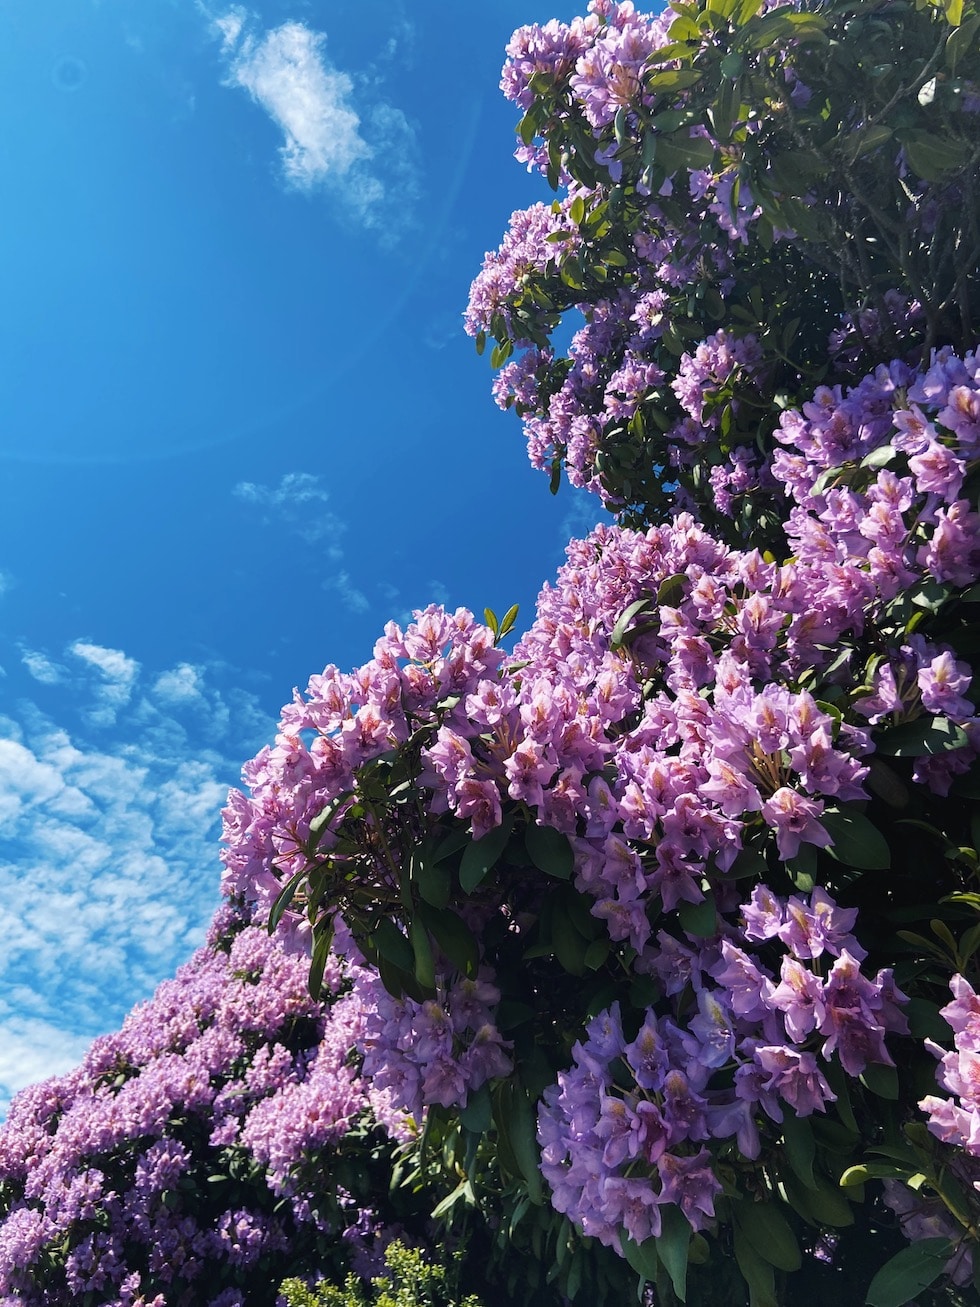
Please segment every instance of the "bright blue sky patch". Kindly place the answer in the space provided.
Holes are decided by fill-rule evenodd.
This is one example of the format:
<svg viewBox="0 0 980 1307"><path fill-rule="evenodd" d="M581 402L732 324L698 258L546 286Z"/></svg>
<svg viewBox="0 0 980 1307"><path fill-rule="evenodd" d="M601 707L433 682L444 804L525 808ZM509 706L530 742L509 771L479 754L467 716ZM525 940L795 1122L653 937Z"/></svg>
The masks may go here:
<svg viewBox="0 0 980 1307"><path fill-rule="evenodd" d="M518 423L492 405L489 368L460 329L469 284L512 211L544 193L511 157L515 113L496 89L505 42L517 24L573 15L569 5L512 0L462 7L364 0L354 9L324 0L227 5L181 0L0 0L0 159L6 191L0 252L1 604L5 619L0 651L0 1101L27 1082L70 1066L95 1034L111 1028L198 944L218 896L217 813L244 760L271 737L280 705L328 661L348 668L367 659L384 622L431 602L503 610L517 600L527 621L539 585L554 574L569 535L584 532L599 514L566 491L552 501L544 478L527 467Z"/></svg>

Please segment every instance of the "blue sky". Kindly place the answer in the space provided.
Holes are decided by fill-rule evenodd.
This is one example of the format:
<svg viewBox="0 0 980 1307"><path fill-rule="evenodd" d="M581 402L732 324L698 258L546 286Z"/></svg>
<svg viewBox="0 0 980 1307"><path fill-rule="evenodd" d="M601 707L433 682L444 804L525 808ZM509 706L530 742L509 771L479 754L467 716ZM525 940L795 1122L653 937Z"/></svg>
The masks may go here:
<svg viewBox="0 0 980 1307"><path fill-rule="evenodd" d="M566 490L552 501L545 479L527 466L518 421L492 405L488 362L477 358L459 323L470 281L513 210L543 194L511 156L515 113L496 89L505 42L517 24L573 15L576 7L526 0L437 7L419 0L263 0L253 6L186 0L0 0L0 160L6 193L0 239L0 669L0 1105L25 1083L72 1066L93 1036L113 1027L197 946L218 897L217 813L244 760L272 736L279 708L314 670L366 661L385 621L433 601L502 611L516 601L529 621L539 584L553 575L569 536L586 531L598 513Z"/></svg>

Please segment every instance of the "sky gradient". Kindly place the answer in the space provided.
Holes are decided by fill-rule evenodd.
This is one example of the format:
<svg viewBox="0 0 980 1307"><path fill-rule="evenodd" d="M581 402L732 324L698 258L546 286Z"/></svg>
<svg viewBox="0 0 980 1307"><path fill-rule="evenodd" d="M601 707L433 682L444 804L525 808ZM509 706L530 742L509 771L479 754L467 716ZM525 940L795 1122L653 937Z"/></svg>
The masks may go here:
<svg viewBox="0 0 980 1307"><path fill-rule="evenodd" d="M493 406L490 369L460 327L469 283L514 210L545 194L512 158L515 114L496 88L506 40L519 23L571 17L576 7L523 0L447 9L412 0L362 0L354 12L328 0L241 6L170 0L0 0L0 149L7 194L0 245L0 495L0 815L0 1108L24 1084L72 1066L96 1034L111 1029L200 943L218 895L217 814L244 761L272 736L280 705L329 661L347 669L368 659L384 624L429 603L521 609L519 629L531 619L535 594L561 561L566 541L591 527L599 507L564 488L556 499L527 464L518 421Z"/></svg>

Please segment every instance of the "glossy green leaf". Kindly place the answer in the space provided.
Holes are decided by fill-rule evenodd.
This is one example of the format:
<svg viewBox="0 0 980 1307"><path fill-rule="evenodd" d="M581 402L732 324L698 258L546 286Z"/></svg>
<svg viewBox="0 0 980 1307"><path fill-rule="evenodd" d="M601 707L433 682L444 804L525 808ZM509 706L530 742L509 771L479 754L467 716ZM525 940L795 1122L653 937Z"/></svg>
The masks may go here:
<svg viewBox="0 0 980 1307"><path fill-rule="evenodd" d="M966 164L970 157L970 147L964 142L954 140L924 131L908 131L901 136L901 143L910 167L923 180L935 182L941 181Z"/></svg>
<svg viewBox="0 0 980 1307"><path fill-rule="evenodd" d="M759 1256L779 1270L794 1271L800 1268L802 1260L798 1242L786 1219L773 1202L759 1202L744 1200L739 1202L733 1202L732 1209L737 1228L741 1231Z"/></svg>
<svg viewBox="0 0 980 1307"><path fill-rule="evenodd" d="M409 939L414 957L414 973L420 984L427 989L435 989L435 971L433 951L429 936L420 918L414 917L409 928Z"/></svg>
<svg viewBox="0 0 980 1307"><path fill-rule="evenodd" d="M308 868L302 868L292 875L277 895L270 910L268 925L269 934L273 933L285 912L289 907L300 885L308 873Z"/></svg>
<svg viewBox="0 0 980 1307"><path fill-rule="evenodd" d="M762 1258L740 1227L736 1225L734 1233L734 1252L739 1269L749 1288L750 1307L780 1307L775 1291L775 1280L772 1265Z"/></svg>
<svg viewBox="0 0 980 1307"><path fill-rule="evenodd" d="M620 1242L626 1261L643 1281L655 1282L659 1271L660 1265L657 1249L656 1240L651 1238L638 1245L624 1231L620 1231Z"/></svg>
<svg viewBox="0 0 980 1307"><path fill-rule="evenodd" d="M372 932L372 939L379 954L400 969L414 973L415 965L415 957L410 942L390 918L382 916Z"/></svg>
<svg viewBox="0 0 980 1307"><path fill-rule="evenodd" d="M492 1121L492 1110L490 1090L488 1085L484 1084L477 1090L469 1094L466 1105L460 1112L460 1121L466 1129L478 1134L482 1134L490 1128Z"/></svg>
<svg viewBox="0 0 980 1307"><path fill-rule="evenodd" d="M508 1130L511 1147L527 1187L530 1200L537 1205L544 1203L544 1194L539 1167L540 1157L536 1137L535 1115L530 1098L524 1086L517 1079L512 1079L503 1087L510 1092L506 1095L509 1108Z"/></svg>
<svg viewBox="0 0 980 1307"><path fill-rule="evenodd" d="M630 624L636 616L650 606L651 600L647 597L635 601L629 605L616 622L610 638L610 646L617 649L622 643Z"/></svg>
<svg viewBox="0 0 980 1307"><path fill-rule="evenodd" d="M471 893L481 884L500 858L509 840L513 823L513 814L504 817L503 822L478 840L472 840L464 849L460 864L459 877L461 888L467 893Z"/></svg>
<svg viewBox="0 0 980 1307"><path fill-rule="evenodd" d="M863 870L884 870L891 866L891 856L887 841L875 825L862 813L852 806L848 805L837 809L827 807L819 820L834 841L827 852L846 865Z"/></svg>
<svg viewBox="0 0 980 1307"><path fill-rule="evenodd" d="M963 747L968 743L966 735L962 728L945 717L925 715L919 718L887 729L874 739L879 753L889 756L912 758L936 755Z"/></svg>
<svg viewBox="0 0 980 1307"><path fill-rule="evenodd" d="M567 836L551 827L534 824L528 826L525 833L525 844L528 855L535 866L546 874L562 880L569 880L574 869L574 855Z"/></svg>
<svg viewBox="0 0 980 1307"><path fill-rule="evenodd" d="M942 1273L945 1264L953 1250L953 1244L947 1238L930 1238L917 1241L894 1256L875 1275L869 1287L866 1299L867 1307L900 1307L914 1300L919 1293L933 1283Z"/></svg>
<svg viewBox="0 0 980 1307"><path fill-rule="evenodd" d="M815 1141L809 1119L798 1116L787 1107L784 1111L783 1132L783 1147L790 1165L802 1184L812 1188L815 1183L813 1168L815 1153Z"/></svg>
<svg viewBox="0 0 980 1307"><path fill-rule="evenodd" d="M479 965L479 949L473 933L457 915L448 909L438 910L423 904L419 909L423 922L447 957L460 973L469 977L475 976Z"/></svg>
<svg viewBox="0 0 980 1307"><path fill-rule="evenodd" d="M308 987L311 997L315 1000L319 999L322 987L323 976L332 945L334 932L333 920L331 916L327 922L317 928L314 933L314 938L310 969L308 980Z"/></svg>
<svg viewBox="0 0 980 1307"><path fill-rule="evenodd" d="M692 1231L691 1225L680 1209L673 1204L665 1204L660 1208L661 1220L661 1232L656 1241L657 1255L668 1273L676 1296L682 1303L686 1302L687 1271Z"/></svg>
<svg viewBox="0 0 980 1307"><path fill-rule="evenodd" d="M443 908L448 905L451 893L451 876L448 868L439 862L425 860L416 863L414 869L419 892L424 901L436 908Z"/></svg>
<svg viewBox="0 0 980 1307"><path fill-rule="evenodd" d="M682 927L688 934L701 938L708 938L716 934L718 927L717 912L713 894L709 891L700 903L681 902L677 909L678 917Z"/></svg>

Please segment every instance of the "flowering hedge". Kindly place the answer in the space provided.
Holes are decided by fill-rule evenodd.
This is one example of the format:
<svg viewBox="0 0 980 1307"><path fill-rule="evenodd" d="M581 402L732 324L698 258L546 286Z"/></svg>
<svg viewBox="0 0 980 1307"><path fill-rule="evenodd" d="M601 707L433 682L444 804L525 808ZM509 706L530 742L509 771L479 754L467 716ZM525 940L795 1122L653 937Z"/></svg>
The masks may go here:
<svg viewBox="0 0 980 1307"><path fill-rule="evenodd" d="M496 617L427 610L405 632L390 624L370 663L348 676L330 667L285 709L278 741L246 770L251 796L233 795L226 817L227 885L260 901L278 928L311 932L317 971L338 913L381 983L364 1069L457 1143L454 1202L501 1202L513 1228L537 1202L550 1205L558 1290L571 1298L605 1244L666 1296L685 1297L688 1273L718 1287L735 1261L755 1304L776 1301L799 1268L815 1284L839 1266L859 1267L857 1300L899 1304L943 1275L969 1279L979 1211L970 1166L975 1048L950 1016L948 984L968 985L978 947L977 833L971 823L979 736L973 684L980 550L976 475L980 388L975 346L978 18L971 6L918 5L792 7L720 0L641 15L628 3L594 0L585 19L520 29L509 46L502 87L522 110L519 156L565 194L520 213L474 283L466 322L481 351L492 336L497 400L523 416L532 462L597 490L621 520L574 542L529 631L507 656ZM569 320L579 324L565 350L554 342ZM482 1177L488 1151L504 1189Z"/></svg>
<svg viewBox="0 0 980 1307"><path fill-rule="evenodd" d="M134 1009L118 1033L96 1040L79 1069L18 1094L0 1137L0 1301L24 1307L50 1307L62 1303L213 1307L276 1302L276 1287L284 1274L373 1266L373 1247L394 1138L404 1139L408 1124L384 1096L365 1085L351 1059L368 1013L352 985L357 972L332 959L323 980L324 1002L313 1002L307 987L308 961L287 953L263 930L226 909L217 917L208 943L147 1002Z"/></svg>

